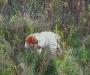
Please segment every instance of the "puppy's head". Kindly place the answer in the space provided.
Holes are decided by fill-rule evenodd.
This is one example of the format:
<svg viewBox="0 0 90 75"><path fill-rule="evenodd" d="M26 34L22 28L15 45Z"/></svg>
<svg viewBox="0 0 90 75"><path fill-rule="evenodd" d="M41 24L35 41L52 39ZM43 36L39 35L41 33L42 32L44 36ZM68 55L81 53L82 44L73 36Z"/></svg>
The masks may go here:
<svg viewBox="0 0 90 75"><path fill-rule="evenodd" d="M25 48L27 49L36 47L34 46L38 44L38 40L34 37L36 36L27 36L25 40Z"/></svg>

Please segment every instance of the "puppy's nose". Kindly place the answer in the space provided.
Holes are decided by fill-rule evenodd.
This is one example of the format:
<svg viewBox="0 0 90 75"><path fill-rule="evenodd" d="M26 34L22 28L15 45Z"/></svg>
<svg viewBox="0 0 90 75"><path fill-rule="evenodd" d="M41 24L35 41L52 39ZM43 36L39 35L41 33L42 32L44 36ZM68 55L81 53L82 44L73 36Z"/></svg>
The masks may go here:
<svg viewBox="0 0 90 75"><path fill-rule="evenodd" d="M32 49L30 47L26 42L24 48L25 46L25 52L31 52Z"/></svg>
<svg viewBox="0 0 90 75"><path fill-rule="evenodd" d="M25 41L25 49L29 48L29 46Z"/></svg>

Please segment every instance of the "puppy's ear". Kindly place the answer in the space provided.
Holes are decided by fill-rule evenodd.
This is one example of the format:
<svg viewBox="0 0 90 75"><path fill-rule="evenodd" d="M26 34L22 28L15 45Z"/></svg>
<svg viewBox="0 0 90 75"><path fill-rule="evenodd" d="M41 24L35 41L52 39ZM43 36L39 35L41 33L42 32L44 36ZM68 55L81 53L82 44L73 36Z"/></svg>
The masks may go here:
<svg viewBox="0 0 90 75"><path fill-rule="evenodd" d="M30 36L26 37L26 42L29 44L34 44L38 43L37 39L33 36Z"/></svg>

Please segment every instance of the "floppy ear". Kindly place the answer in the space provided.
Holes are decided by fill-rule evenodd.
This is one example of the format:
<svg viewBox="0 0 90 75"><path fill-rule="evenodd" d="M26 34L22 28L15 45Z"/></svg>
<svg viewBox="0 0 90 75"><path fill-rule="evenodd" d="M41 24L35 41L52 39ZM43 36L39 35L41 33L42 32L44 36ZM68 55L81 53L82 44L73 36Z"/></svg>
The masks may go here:
<svg viewBox="0 0 90 75"><path fill-rule="evenodd" d="M29 44L34 44L38 43L37 39L33 36L30 36L26 37L26 42Z"/></svg>

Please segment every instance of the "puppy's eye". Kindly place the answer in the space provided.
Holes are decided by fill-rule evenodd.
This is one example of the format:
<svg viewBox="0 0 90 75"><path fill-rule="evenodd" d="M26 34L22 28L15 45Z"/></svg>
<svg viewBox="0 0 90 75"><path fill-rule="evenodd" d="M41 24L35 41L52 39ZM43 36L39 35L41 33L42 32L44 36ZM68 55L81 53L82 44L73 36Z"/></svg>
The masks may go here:
<svg viewBox="0 0 90 75"><path fill-rule="evenodd" d="M33 42L36 44L39 42L37 41Z"/></svg>

